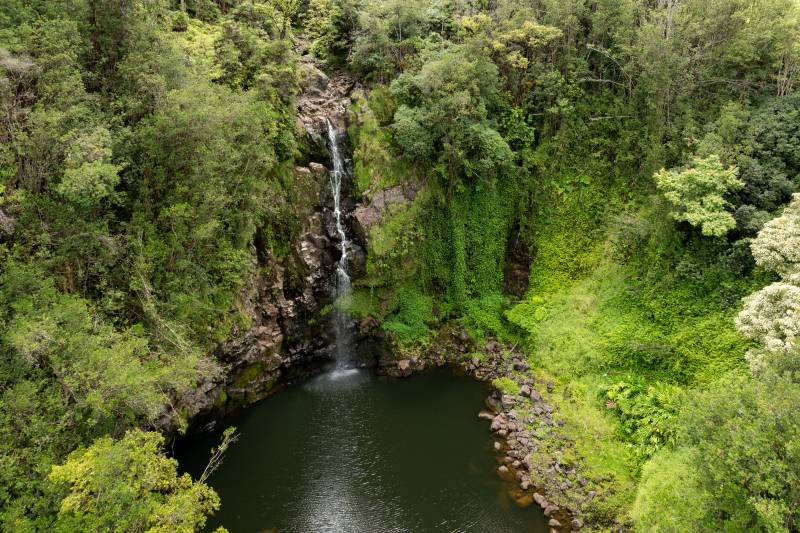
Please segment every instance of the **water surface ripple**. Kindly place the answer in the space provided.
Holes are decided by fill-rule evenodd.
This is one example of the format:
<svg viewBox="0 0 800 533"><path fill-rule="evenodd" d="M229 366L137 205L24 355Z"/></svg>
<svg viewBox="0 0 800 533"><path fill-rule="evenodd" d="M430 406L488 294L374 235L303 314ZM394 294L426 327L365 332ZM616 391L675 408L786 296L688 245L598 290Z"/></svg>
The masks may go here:
<svg viewBox="0 0 800 533"><path fill-rule="evenodd" d="M542 532L547 531L545 518L537 508L520 509L507 496L504 484L494 473L496 463L491 449L492 441L485 423L475 417L487 392L483 385L466 378L436 372L401 381L376 378L368 371L349 369L330 372L270 397L225 424L238 426L241 436L210 481L222 498L222 510L209 521L209 531L222 524L233 533L274 531L287 532ZM194 473L201 471L211 446L218 442L216 434L195 437L177 452L182 465Z"/></svg>

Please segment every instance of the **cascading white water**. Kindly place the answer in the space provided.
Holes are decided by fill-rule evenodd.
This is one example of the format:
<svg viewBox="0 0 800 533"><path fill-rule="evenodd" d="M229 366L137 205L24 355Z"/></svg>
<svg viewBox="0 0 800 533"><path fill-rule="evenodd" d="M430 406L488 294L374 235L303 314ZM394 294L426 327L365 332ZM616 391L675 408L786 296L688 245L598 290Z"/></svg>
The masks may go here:
<svg viewBox="0 0 800 533"><path fill-rule="evenodd" d="M332 164L330 175L330 186L333 199L335 226L339 237L340 257L337 268L333 298L341 303L342 297L346 297L350 290L351 282L347 271L349 243L345 229L341 207L341 193L342 181L345 177L345 164L340 149L338 133L329 120L326 120ZM340 369L349 368L352 351L352 336L349 326L349 318L346 313L335 306L333 311L336 367Z"/></svg>
<svg viewBox="0 0 800 533"><path fill-rule="evenodd" d="M336 229L340 239L340 250L341 254L337 269L336 298L344 295L350 290L350 278L347 272L348 250L349 244L342 220L341 203L341 185L345 173L344 162L340 150L337 132L330 120L326 120L333 168L330 173L330 184L333 197Z"/></svg>

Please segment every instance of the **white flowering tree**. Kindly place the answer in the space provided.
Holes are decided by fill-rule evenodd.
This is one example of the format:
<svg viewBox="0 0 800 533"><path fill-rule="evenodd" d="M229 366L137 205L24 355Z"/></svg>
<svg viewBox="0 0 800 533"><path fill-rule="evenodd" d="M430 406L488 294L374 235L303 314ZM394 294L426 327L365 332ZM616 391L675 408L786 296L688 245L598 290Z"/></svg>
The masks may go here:
<svg viewBox="0 0 800 533"><path fill-rule="evenodd" d="M782 280L766 287L745 298L743 308L736 319L737 329L745 336L758 342L759 346L748 351L746 357L754 374L761 371L769 364L771 358L788 354L797 348L797 337L800 332L800 261L800 194L794 194L791 202L780 216L772 220L765 225L750 246L757 265L780 274Z"/></svg>
<svg viewBox="0 0 800 533"><path fill-rule="evenodd" d="M784 280L797 284L800 280L800 194L794 194L791 203L787 206L782 215L772 220L765 225L751 245L751 249L756 262L760 266L778 273Z"/></svg>
<svg viewBox="0 0 800 533"><path fill-rule="evenodd" d="M776 282L758 291L744 299L744 305L736 320L737 329L745 336L758 342L760 346L749 351L746 356L752 371L756 373L762 370L768 365L770 355L788 353L796 347L797 338L800 333L800 287L784 282Z"/></svg>

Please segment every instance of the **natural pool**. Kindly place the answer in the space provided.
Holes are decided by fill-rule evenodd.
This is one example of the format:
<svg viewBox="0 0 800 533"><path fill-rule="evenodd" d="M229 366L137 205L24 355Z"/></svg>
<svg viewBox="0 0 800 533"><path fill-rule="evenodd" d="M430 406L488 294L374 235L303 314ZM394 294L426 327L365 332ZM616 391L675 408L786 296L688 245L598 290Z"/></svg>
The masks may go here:
<svg viewBox="0 0 800 533"><path fill-rule="evenodd" d="M222 524L233 533L262 532L476 532L547 532L546 520L538 507L519 508L507 495L507 484L495 475L496 462L486 422L476 418L488 390L483 383L442 372L426 374L403 380L380 379L367 370L341 370L323 374L301 385L289 387L219 425L219 429L235 424L241 436L228 452L222 465L209 480L222 499L222 509L209 522L209 531ZM176 451L182 466L197 476L207 461L210 447L217 444L220 432L193 437Z"/></svg>

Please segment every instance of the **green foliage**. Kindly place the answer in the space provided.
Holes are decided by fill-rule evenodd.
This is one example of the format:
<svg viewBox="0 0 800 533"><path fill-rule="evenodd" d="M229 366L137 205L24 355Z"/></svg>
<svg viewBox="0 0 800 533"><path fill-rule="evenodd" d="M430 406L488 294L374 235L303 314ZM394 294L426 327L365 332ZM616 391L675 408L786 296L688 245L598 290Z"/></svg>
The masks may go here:
<svg viewBox="0 0 800 533"><path fill-rule="evenodd" d="M399 288L394 296L392 306L396 311L383 322L383 329L387 332L395 335L397 340L402 344L408 344L425 340L431 332L429 326L434 320L432 307L433 303L431 298L411 288Z"/></svg>
<svg viewBox="0 0 800 533"><path fill-rule="evenodd" d="M147 338L142 335L139 328L131 328L121 332L93 317L87 302L77 297L53 294L52 289L31 299L15 302L16 315L9 325L7 340L26 365L43 367L52 372L70 400L74 402L76 409L87 409L96 420L115 418L142 417L147 420L154 419L168 399L163 389L167 386L171 386L182 392L194 385L198 376L197 370L200 358L195 354L184 359L161 362L164 356L150 349Z"/></svg>
<svg viewBox="0 0 800 533"><path fill-rule="evenodd" d="M495 186L486 186L464 191L449 199L444 210L436 203L426 204L421 249L424 259L419 266L427 285L444 289L449 302L458 313L464 313L470 299L478 299L495 295L499 290L502 282L506 244L513 214L507 199L516 192L508 185L500 183Z"/></svg>
<svg viewBox="0 0 800 533"><path fill-rule="evenodd" d="M177 475L177 461L166 456L163 451L164 438L159 434L132 429L118 442L106 437L97 440L85 450L75 451L63 465L54 466L49 478L55 485L67 487L66 494L60 504L58 516L54 526L55 531L106 531L191 532L202 528L208 515L219 508L219 499L214 490L202 483L194 482L188 474Z"/></svg>
<svg viewBox="0 0 800 533"><path fill-rule="evenodd" d="M52 530L58 501L45 487L51 464L62 463L70 452L106 435L120 437L126 430L168 415L180 426L181 398L203 380L217 379L220 367L210 354L242 320L235 311L241 286L257 271L259 258L284 250L309 210L303 183L290 177L295 147L295 62L288 37L297 2L218 2L203 0L185 2L186 13L169 12L167 2L42 0L33 3L5 2L0 5L0 124L0 187L3 191L0 284L0 528L6 530ZM185 493L170 501L183 507L164 509L163 530L187 530L199 526L191 508L206 514L203 501L189 499ZM62 516L58 530L98 529L79 511ZM126 503L102 503L124 524ZM252 252L255 241L263 244L262 257Z"/></svg>
<svg viewBox="0 0 800 533"><path fill-rule="evenodd" d="M231 307L237 289L249 274L251 263L245 247L251 240L262 217L274 207L266 199L267 191L279 188L281 184L264 180L276 164L281 145L276 143L280 135L272 108L251 93L237 94L218 87L199 86L172 93L158 113L144 121L136 140L137 153L148 156L137 169L137 194L143 209L134 220L131 238L139 257L131 281L131 287L147 297L151 287L165 298L156 305L158 313L183 319L205 338L210 327L220 338L230 325L220 321ZM167 267L173 274L163 277Z"/></svg>
<svg viewBox="0 0 800 533"><path fill-rule="evenodd" d="M356 183L359 192L362 193L396 185L409 179L410 170L407 162L396 156L391 140L391 133L384 127L386 120L391 121L394 111L394 104L386 87L378 86L371 91L368 99L357 99L352 108L352 119L349 133L355 147L353 156L354 160Z"/></svg>
<svg viewBox="0 0 800 533"><path fill-rule="evenodd" d="M735 331L733 319L743 297L777 279L753 267L748 238L757 234L800 185L798 3L794 0L683 0L679 2L516 0L485 2L310 0L202 0L163 2L132 0L8 0L0 4L0 230L0 519L5 530L99 529L193 529L216 504L204 487L179 479L152 437L121 436L132 426L148 422L198 381L218 371L206 354L244 322L235 311L241 286L264 269L263 256L291 261L290 242L316 202L314 187L293 171L297 79L291 25L302 24L314 55L355 72L369 97L357 100L351 121L358 192L369 200L390 186L417 192L414 201L393 206L370 231L367 280L344 305L360 316L373 315L403 344L426 342L438 320L456 317L477 338L488 334L523 342L538 373L558 382L564 436L576 442L558 460L584 463L590 483L601 492L584 510L596 527L650 530L796 530L797 488L796 397L793 303L754 296L745 303L759 324L776 313L781 326L753 339L783 348L754 378L718 378L742 368L750 342ZM795 253L791 206L754 244L755 260L793 284ZM525 267L506 247L511 232L532 254L529 293L518 303L501 294L505 269ZM670 223L666 205L651 198L653 172L689 161L690 167L656 174L676 215L715 240ZM96 444L53 472L64 493L45 486L50 467L94 440ZM683 407L675 400L686 392L700 397ZM765 331L752 320L745 333Z"/></svg>
<svg viewBox="0 0 800 533"><path fill-rule="evenodd" d="M492 381L492 385L503 393L515 396L519 394L520 387L518 383L513 379L508 377L500 377L502 378L497 378Z"/></svg>
<svg viewBox="0 0 800 533"><path fill-rule="evenodd" d="M426 24L431 13L426 10L425 0L399 0L379 1L372 0L363 3L359 11L359 25L362 30L356 37L348 58L349 63L368 78L375 78L385 81L403 67L406 57L416 51L428 28Z"/></svg>
<svg viewBox="0 0 800 533"><path fill-rule="evenodd" d="M485 338L489 333L503 340L509 340L513 338L504 316L504 311L507 306L507 299L501 292L490 292L479 298L470 299L465 303L464 314L461 320L472 337L478 339Z"/></svg>
<svg viewBox="0 0 800 533"><path fill-rule="evenodd" d="M417 198L410 206L400 205L392 208L386 213L384 222L380 225L371 228L368 243L367 280L361 283L376 285L391 285L412 278L417 266L412 259L412 254L416 251L421 232L416 228L421 214L421 199Z"/></svg>
<svg viewBox="0 0 800 533"><path fill-rule="evenodd" d="M111 134L105 127L99 127L94 130L80 136L71 144L67 150L64 175L61 182L55 188L57 192L76 204L85 207L92 207L112 194L120 179L118 174L122 167L111 163Z"/></svg>
<svg viewBox="0 0 800 533"><path fill-rule="evenodd" d="M353 0L309 0L306 13L305 28L306 33L312 40L311 52L317 56L333 63L340 62L347 56L358 26L357 2Z"/></svg>
<svg viewBox="0 0 800 533"><path fill-rule="evenodd" d="M709 495L701 489L699 479L702 474L695 467L694 450L683 448L677 450L665 449L660 451L644 466L636 500L632 509L632 516L636 523L636 529L643 532L664 531L699 531L704 529L703 517L712 503Z"/></svg>
<svg viewBox="0 0 800 533"><path fill-rule="evenodd" d="M669 171L661 170L654 177L657 185L664 195L677 209L672 215L676 219L701 228L703 235L721 237L736 226L736 222L729 210L730 204L724 199L727 194L742 187L743 183L736 178L738 171L737 167L724 168L717 155L704 159L695 159L686 169Z"/></svg>
<svg viewBox="0 0 800 533"><path fill-rule="evenodd" d="M222 72L219 80L234 88L242 88L247 89L257 87L272 102L290 103L296 91L297 83L293 57L290 50L291 44L286 38L285 27L275 19L279 17L273 6L259 2L257 11L251 16L248 7L243 4L232 16L223 22L222 30L214 45L217 62Z"/></svg>
<svg viewBox="0 0 800 533"><path fill-rule="evenodd" d="M451 46L442 50L430 50L426 61L415 74L404 73L391 84L391 93L399 104L393 127L394 139L409 158L430 162L434 164L449 192L463 179L472 184L479 182L490 184L509 170L509 162L513 160L510 148L488 120L489 112L498 105L497 68L482 55L475 55L467 46Z"/></svg>
<svg viewBox="0 0 800 533"><path fill-rule="evenodd" d="M515 326L519 327L523 332L529 336L534 335L538 329L539 323L546 317L547 311L544 305L545 301L542 297L534 296L519 303L506 311L505 315L509 322Z"/></svg>
<svg viewBox="0 0 800 533"><path fill-rule="evenodd" d="M179 11L173 15L172 20L172 30L176 32L183 32L187 31L189 24L189 18L185 12Z"/></svg>
<svg viewBox="0 0 800 533"><path fill-rule="evenodd" d="M676 440L675 425L678 409L677 394L680 389L672 385L660 383L647 386L624 382L617 382L606 389L604 396L607 408L612 409L619 417L624 438L635 446L635 454L642 463L664 446L674 444Z"/></svg>
<svg viewBox="0 0 800 533"><path fill-rule="evenodd" d="M684 412L681 428L685 441L697 449L693 466L698 472L698 482L707 494L709 502L705 519L708 528L715 530L746 530L783 531L790 530L797 524L800 505L800 452L800 430L794 420L800 406L800 386L790 378L772 376L759 382L735 374L723 379L708 390L696 395Z"/></svg>

